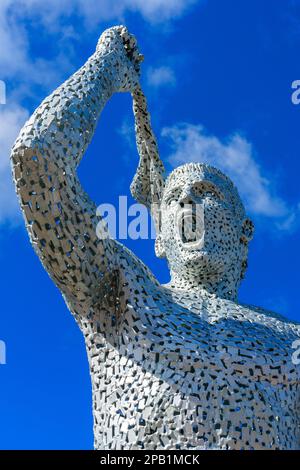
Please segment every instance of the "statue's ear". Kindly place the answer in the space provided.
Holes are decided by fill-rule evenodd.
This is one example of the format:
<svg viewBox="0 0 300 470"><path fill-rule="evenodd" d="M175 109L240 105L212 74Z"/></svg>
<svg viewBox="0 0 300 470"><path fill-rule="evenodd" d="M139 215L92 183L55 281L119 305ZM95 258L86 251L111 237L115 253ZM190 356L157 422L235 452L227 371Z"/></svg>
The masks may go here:
<svg viewBox="0 0 300 470"><path fill-rule="evenodd" d="M243 220L242 226L242 230L241 241L246 244L247 244L252 240L254 233L254 225L251 219L247 218Z"/></svg>
<svg viewBox="0 0 300 470"><path fill-rule="evenodd" d="M156 238L155 243L155 253L158 258L165 258L166 256L165 250L164 241L162 237L161 233L159 233Z"/></svg>

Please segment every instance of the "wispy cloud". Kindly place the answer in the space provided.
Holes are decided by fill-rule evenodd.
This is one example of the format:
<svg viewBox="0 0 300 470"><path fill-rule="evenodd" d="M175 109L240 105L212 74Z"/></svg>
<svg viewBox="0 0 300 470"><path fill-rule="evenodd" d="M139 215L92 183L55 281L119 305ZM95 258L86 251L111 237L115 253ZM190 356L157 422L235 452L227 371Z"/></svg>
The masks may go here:
<svg viewBox="0 0 300 470"><path fill-rule="evenodd" d="M45 89L52 86L70 69L70 38L71 32L69 27L62 28L58 38L59 46L57 56L50 59L37 55L33 56L31 52L32 46L35 46L27 28L28 25L35 21L41 27L44 34L51 15L47 16L42 3L39 10L36 0L2 0L0 4L0 78L14 83L14 87L22 88L21 84L28 85L40 84ZM16 100L22 98L21 94L17 90L13 98ZM52 38L53 30L48 33L49 39ZM28 9L32 3L32 9ZM52 65L55 61L55 67Z"/></svg>
<svg viewBox="0 0 300 470"><path fill-rule="evenodd" d="M138 13L147 21L153 23L159 23L173 20L182 15L192 5L201 0L120 0L116 1L108 0L102 0L98 3L94 0L49 0L45 3L38 0L0 0L0 50L1 78L11 77L25 70L32 80L44 81L50 68L44 70L48 64L43 58L32 59L29 54L31 39L28 33L28 25L38 24L42 29L44 35L58 34L61 50L63 45L69 47L71 39L81 40L82 35L81 31L73 27L70 18L77 20L77 28L84 27L87 23L90 29L97 29L101 23L109 21L121 22L129 11ZM56 59L56 68L61 68L63 64L62 60L58 64ZM68 53L62 57L67 60ZM53 70L53 61L50 66Z"/></svg>
<svg viewBox="0 0 300 470"><path fill-rule="evenodd" d="M128 12L135 12L141 14L145 20L154 23L159 23L177 18L187 11L189 7L196 3L200 3L201 0L119 0L103 0L99 1L91 0L49 0L45 3L40 0L0 0L4 8L8 8L12 7L11 12L18 12L18 15L22 16L26 15L32 17L41 18L45 25L55 27L58 19L67 18L75 14L91 25L97 23L114 19L122 20Z"/></svg>
<svg viewBox="0 0 300 470"><path fill-rule="evenodd" d="M174 86L176 83L176 78L174 72L172 68L168 66L162 66L157 68L149 67L149 68L147 72L147 81L149 85L156 87L164 86L165 85L170 86Z"/></svg>
<svg viewBox="0 0 300 470"><path fill-rule="evenodd" d="M123 139L126 143L126 144L130 149L135 148L135 135L134 124L132 120L128 116L123 119L121 126L118 129L118 133Z"/></svg>
<svg viewBox="0 0 300 470"><path fill-rule="evenodd" d="M134 0L125 0L118 3L123 3L124 7L122 8L128 8L129 10L138 11L147 19L151 21L160 22L167 20L173 19L180 16L192 5L199 2L199 0Z"/></svg>
<svg viewBox="0 0 300 470"><path fill-rule="evenodd" d="M10 149L17 136L20 129L28 117L28 112L23 108L17 105L10 107L1 106L0 111L0 120L1 124L0 129L0 195L0 223L6 222L11 224L16 223L21 219L20 215L21 215L12 181L10 163L9 159Z"/></svg>
<svg viewBox="0 0 300 470"><path fill-rule="evenodd" d="M190 162L205 162L220 169L232 179L238 188L247 210L254 215L273 218L277 229L284 230L291 230L295 225L300 205L292 208L280 197L276 194L276 190L270 178L265 175L261 167L256 160L255 154L251 143L238 133L234 134L226 139L222 140L208 133L202 125L195 125L184 123L169 127L165 127L162 131L162 136L168 139L171 150L169 162L174 166Z"/></svg>

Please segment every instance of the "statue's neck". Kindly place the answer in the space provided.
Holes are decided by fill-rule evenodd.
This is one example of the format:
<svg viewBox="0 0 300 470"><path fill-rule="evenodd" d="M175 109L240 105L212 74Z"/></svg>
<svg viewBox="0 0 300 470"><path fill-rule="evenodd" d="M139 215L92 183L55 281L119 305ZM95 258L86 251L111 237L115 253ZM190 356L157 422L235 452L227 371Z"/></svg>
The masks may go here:
<svg viewBox="0 0 300 470"><path fill-rule="evenodd" d="M216 295L217 297L237 302L239 281L236 276L229 272L221 279L205 279L194 276L187 276L175 272L171 272L171 281L167 285L167 287L175 290L180 290L191 293L194 292L204 297L206 294L211 295Z"/></svg>

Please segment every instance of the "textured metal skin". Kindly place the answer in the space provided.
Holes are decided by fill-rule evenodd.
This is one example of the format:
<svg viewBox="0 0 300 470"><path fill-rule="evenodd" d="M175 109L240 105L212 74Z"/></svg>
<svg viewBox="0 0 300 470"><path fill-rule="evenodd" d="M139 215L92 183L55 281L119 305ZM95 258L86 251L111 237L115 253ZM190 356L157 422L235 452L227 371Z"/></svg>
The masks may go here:
<svg viewBox="0 0 300 470"><path fill-rule="evenodd" d="M41 103L22 130L12 150L12 165L16 187L31 242L45 268L63 295L85 338L92 382L95 449L299 449L299 368L292 363L292 342L300 336L299 326L283 317L256 307L241 305L237 303L237 290L246 267L248 245L253 229L233 184L219 170L200 164L186 165L177 169L165 180L163 166L159 158L144 97L138 85L140 59L134 40L123 27L115 27L104 32L99 41L96 51L78 71ZM96 208L82 188L76 174L76 169L92 137L101 111L112 93L129 90L133 94L138 146L141 159L138 171L131 187L134 196L150 208L153 202L158 202L161 210L161 228L156 239L156 254L167 258L172 278L168 285L160 285L146 266L127 249L113 239L96 237ZM204 236L201 247L189 249L176 232L176 207L183 202L187 204L200 203L204 216ZM108 156L103 149L102 159Z"/></svg>

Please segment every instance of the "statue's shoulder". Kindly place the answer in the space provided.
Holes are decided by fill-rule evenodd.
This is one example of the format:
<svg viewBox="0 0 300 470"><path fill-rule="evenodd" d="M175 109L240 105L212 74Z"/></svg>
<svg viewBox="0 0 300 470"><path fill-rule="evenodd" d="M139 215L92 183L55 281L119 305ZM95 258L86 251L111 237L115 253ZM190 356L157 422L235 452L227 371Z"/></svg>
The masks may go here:
<svg viewBox="0 0 300 470"><path fill-rule="evenodd" d="M300 336L300 322L295 321L273 311L260 307L254 305L242 304L241 306L245 309L251 312L260 318L263 323L267 325L273 325L282 326L282 330L288 332L294 333Z"/></svg>
<svg viewBox="0 0 300 470"><path fill-rule="evenodd" d="M141 259L136 256L133 252L122 244L116 241L116 255L118 267L122 276L130 285L138 285L142 283L146 288L147 285L152 286L160 287L160 284L154 275Z"/></svg>

